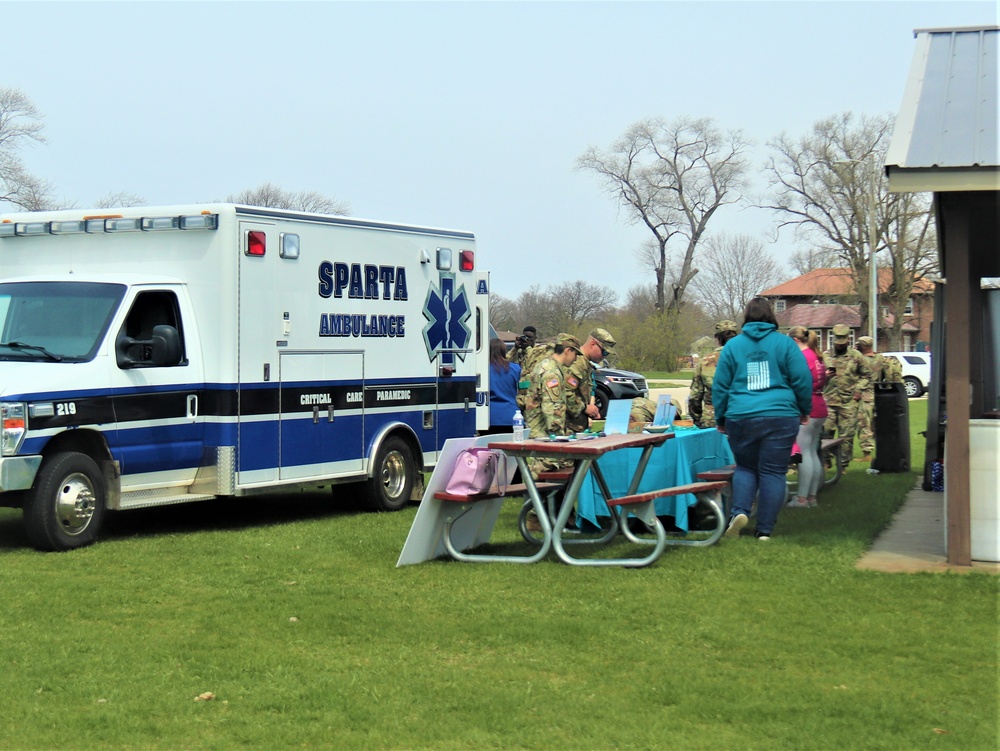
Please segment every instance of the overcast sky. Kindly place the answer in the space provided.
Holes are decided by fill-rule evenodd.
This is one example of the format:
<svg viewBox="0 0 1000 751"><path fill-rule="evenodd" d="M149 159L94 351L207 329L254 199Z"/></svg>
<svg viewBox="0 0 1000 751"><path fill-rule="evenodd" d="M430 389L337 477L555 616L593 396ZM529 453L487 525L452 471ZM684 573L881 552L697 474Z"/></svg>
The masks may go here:
<svg viewBox="0 0 1000 751"><path fill-rule="evenodd" d="M529 286L579 280L611 286L623 297L630 287L653 280L634 257L649 231L630 225L591 174L574 170L574 161L590 144L606 148L634 122L647 117L708 117L757 141L753 170L760 177L766 141L784 132L801 137L819 119L844 112L876 115L897 113L915 46L913 29L998 24L995 2L797 2L364 2L232 2L0 3L3 14L0 86L21 88L44 114L48 143L22 153L29 170L54 182L59 200L85 208L112 191L139 194L152 206L215 200L267 181L291 191L316 191L350 203L352 216L473 231L477 236L479 265L492 271L492 291L512 299ZM712 230L760 235L782 265L797 247L791 233L771 243L772 216L762 210L729 208L713 219Z"/></svg>

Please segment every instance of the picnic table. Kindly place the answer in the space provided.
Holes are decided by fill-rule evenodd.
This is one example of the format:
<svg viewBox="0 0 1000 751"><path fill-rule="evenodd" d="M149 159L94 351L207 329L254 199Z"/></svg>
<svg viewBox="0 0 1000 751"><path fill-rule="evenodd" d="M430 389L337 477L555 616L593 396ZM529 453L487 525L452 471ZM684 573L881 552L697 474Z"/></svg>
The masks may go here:
<svg viewBox="0 0 1000 751"><path fill-rule="evenodd" d="M654 503L660 498L674 495L683 490L670 485L638 493L653 450L673 439L674 433L633 433L573 439L535 439L522 442L504 441L491 442L488 447L500 450L517 461L533 508L546 505L527 467L528 458L548 458L570 460L573 464L561 505L553 520L548 513L538 515L542 530L542 545L551 544L560 560L570 565L587 566L618 566L635 567L648 565L659 558L667 544L666 533L655 512ZM616 513L609 513L610 526L597 537L567 536L566 523L578 503L581 490L592 475L602 492L606 507L616 509ZM585 558L572 555L567 547L603 545L613 540L619 533L631 542L652 545L653 549L646 556L629 558ZM627 482L616 488L620 492L614 496L605 479L598 459L626 451L633 450L636 461L629 469ZM630 528L627 518L630 513L640 519L653 534L653 539L638 536Z"/></svg>
<svg viewBox="0 0 1000 751"><path fill-rule="evenodd" d="M537 438L515 443L506 436L483 436L476 439L454 439L447 441L427 487L397 566L447 555L462 562L498 562L533 563L542 560L552 549L565 564L580 566L646 566L656 561L667 545L666 531L657 516L654 504L661 498L690 494L716 494L729 483L716 481L639 490L653 450L675 438L673 433L633 433L566 440ZM514 460L521 471L524 486L504 488L504 483L480 495L457 495L444 490L457 453L473 444L498 450ZM478 553L474 549L489 541L504 499L527 496L526 509L534 509L542 529L540 538L525 537L538 548L525 554ZM583 487L591 476L595 477L606 508L615 509L606 528L602 528L597 536L575 535L565 529ZM597 558L572 555L567 547L605 545L620 535L633 543L652 547L647 555L635 557ZM635 463L630 466L627 481L615 487L619 494L613 495L596 460L627 450L635 451ZM533 479L527 464L528 458L553 458L570 460L572 468L561 483ZM631 531L627 518L630 513L644 523L652 537ZM558 513L554 511L553 494L564 493ZM514 473L511 465L506 480Z"/></svg>

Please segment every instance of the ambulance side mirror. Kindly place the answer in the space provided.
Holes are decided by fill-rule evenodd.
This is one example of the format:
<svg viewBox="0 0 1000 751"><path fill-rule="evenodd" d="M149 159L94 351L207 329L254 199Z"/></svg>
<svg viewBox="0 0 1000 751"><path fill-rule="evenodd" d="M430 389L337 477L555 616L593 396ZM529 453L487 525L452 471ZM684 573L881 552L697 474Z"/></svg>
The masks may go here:
<svg viewBox="0 0 1000 751"><path fill-rule="evenodd" d="M116 354L118 366L125 369L147 366L161 367L180 364L182 357L182 351L179 334L175 327L167 325L158 325L153 328L150 339L137 339L123 335L116 340Z"/></svg>
<svg viewBox="0 0 1000 751"><path fill-rule="evenodd" d="M153 366L172 366L180 363L182 354L179 333L175 327L167 325L158 325L153 328L151 342Z"/></svg>

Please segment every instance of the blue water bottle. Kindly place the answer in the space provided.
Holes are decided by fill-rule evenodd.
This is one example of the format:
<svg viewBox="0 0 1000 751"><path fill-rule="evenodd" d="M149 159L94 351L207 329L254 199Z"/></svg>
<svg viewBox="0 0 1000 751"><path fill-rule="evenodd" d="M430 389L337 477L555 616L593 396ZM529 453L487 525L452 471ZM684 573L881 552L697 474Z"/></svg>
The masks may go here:
<svg viewBox="0 0 1000 751"><path fill-rule="evenodd" d="M513 440L516 442L522 442L525 440L524 425L524 419L520 410L516 410L513 417Z"/></svg>

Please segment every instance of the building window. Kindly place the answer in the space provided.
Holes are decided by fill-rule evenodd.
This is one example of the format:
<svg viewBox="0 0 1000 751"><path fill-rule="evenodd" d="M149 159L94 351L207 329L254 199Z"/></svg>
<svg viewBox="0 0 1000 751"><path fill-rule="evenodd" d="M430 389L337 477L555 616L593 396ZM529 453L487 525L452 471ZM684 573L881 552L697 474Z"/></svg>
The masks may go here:
<svg viewBox="0 0 1000 751"><path fill-rule="evenodd" d="M780 299L775 301L775 313L781 313L785 312L786 308L786 300Z"/></svg>
<svg viewBox="0 0 1000 751"><path fill-rule="evenodd" d="M908 298L904 311L904 315L908 315L910 316L914 315L914 305L912 297Z"/></svg>

